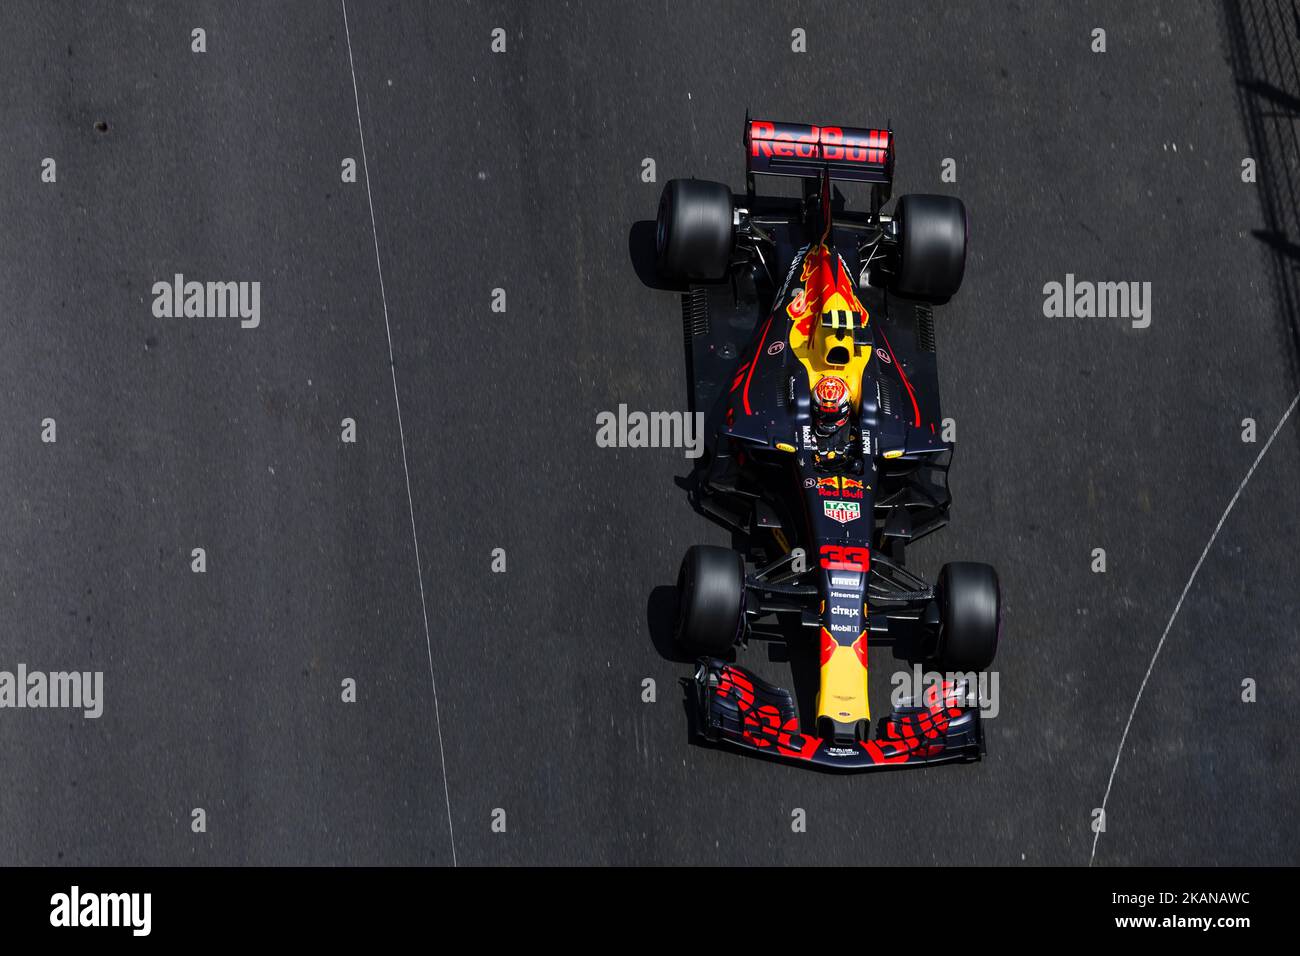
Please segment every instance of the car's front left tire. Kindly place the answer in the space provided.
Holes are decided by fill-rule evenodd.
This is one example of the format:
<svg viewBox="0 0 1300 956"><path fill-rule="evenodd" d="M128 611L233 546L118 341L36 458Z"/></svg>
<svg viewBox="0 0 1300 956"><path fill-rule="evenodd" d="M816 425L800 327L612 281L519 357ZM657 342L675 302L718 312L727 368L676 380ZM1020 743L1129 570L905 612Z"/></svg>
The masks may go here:
<svg viewBox="0 0 1300 956"><path fill-rule="evenodd" d="M940 670L951 672L982 671L990 665L997 650L1001 626L1000 587L995 570L990 565L971 562L954 562L942 566L934 594L939 605L940 626L934 661Z"/></svg>

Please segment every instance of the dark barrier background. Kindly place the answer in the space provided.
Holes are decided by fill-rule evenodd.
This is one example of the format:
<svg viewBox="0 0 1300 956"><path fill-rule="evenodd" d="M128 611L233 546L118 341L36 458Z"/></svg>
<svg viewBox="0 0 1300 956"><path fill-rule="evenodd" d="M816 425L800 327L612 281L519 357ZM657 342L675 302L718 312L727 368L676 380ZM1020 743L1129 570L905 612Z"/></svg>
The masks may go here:
<svg viewBox="0 0 1300 956"><path fill-rule="evenodd" d="M1273 280L1283 311L1279 318L1279 346L1288 357L1293 383L1300 379L1300 165L1300 25L1300 5L1293 0L1226 0L1224 8L1230 57L1238 88L1243 120L1257 166L1259 198L1265 223L1252 234L1272 251Z"/></svg>

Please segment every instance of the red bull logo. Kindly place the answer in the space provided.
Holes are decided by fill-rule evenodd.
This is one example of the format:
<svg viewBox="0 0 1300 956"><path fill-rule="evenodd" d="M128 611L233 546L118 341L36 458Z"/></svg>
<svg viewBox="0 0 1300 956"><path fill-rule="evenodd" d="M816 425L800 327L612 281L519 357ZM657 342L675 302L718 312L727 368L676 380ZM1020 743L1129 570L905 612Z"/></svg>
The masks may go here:
<svg viewBox="0 0 1300 956"><path fill-rule="evenodd" d="M859 500L863 498L866 487L863 481L846 477L837 477L833 476L816 478L814 485L808 487L815 487L819 496Z"/></svg>
<svg viewBox="0 0 1300 956"><path fill-rule="evenodd" d="M835 295L842 301L838 307L860 314L862 324L866 325L868 313L855 293L853 280L846 269L838 268L838 256L823 243L810 249L803 259L799 279L800 286L794 291L786 308L787 315L793 320L799 339L790 343L796 347L812 337L815 323Z"/></svg>
<svg viewBox="0 0 1300 956"><path fill-rule="evenodd" d="M887 161L890 148L891 131L878 129L863 129L783 123L755 120L750 123L748 138L751 156L757 158L797 159L876 164L883 164Z"/></svg>

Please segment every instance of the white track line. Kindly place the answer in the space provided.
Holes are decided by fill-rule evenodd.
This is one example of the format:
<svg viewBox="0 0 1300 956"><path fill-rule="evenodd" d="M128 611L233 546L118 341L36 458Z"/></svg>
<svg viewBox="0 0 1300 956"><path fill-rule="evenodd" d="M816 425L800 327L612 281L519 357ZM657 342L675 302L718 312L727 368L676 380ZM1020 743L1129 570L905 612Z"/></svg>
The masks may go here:
<svg viewBox="0 0 1300 956"><path fill-rule="evenodd" d="M1240 497L1244 489L1281 430L1300 401L1300 394L1297 394L1285 411L1251 466L1222 514L1192 571L1179 597L1172 614L1157 644L1130 711L1116 754L1102 802L1102 819L1105 820L1105 811L1126 740L1144 691L1168 635L1186 597L1198 573L1228 516ZM1101 831L1097 830L1095 834L1088 866L1093 864Z"/></svg>
<svg viewBox="0 0 1300 956"><path fill-rule="evenodd" d="M440 762L443 782L453 866L457 864L444 749L431 647L431 640L411 484L396 376L392 337L378 241L377 228L369 175L355 69L347 17L346 0L341 0L362 157L364 174L387 339L394 397L414 549L415 553L430 679L432 687Z"/></svg>

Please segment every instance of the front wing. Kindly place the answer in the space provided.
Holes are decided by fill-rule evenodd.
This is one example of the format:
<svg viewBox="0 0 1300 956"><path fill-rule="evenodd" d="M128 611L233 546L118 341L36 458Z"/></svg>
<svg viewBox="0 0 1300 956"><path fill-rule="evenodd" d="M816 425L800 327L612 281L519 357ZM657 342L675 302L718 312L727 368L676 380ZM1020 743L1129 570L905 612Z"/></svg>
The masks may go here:
<svg viewBox="0 0 1300 956"><path fill-rule="evenodd" d="M700 658L692 684L697 732L711 742L722 743L835 771L858 771L978 760L984 751L979 706L966 706L966 686L944 681L941 693L935 692L928 704L901 707L879 722L876 737L867 741L845 742L803 734L792 693L767 682L738 665L711 658Z"/></svg>

